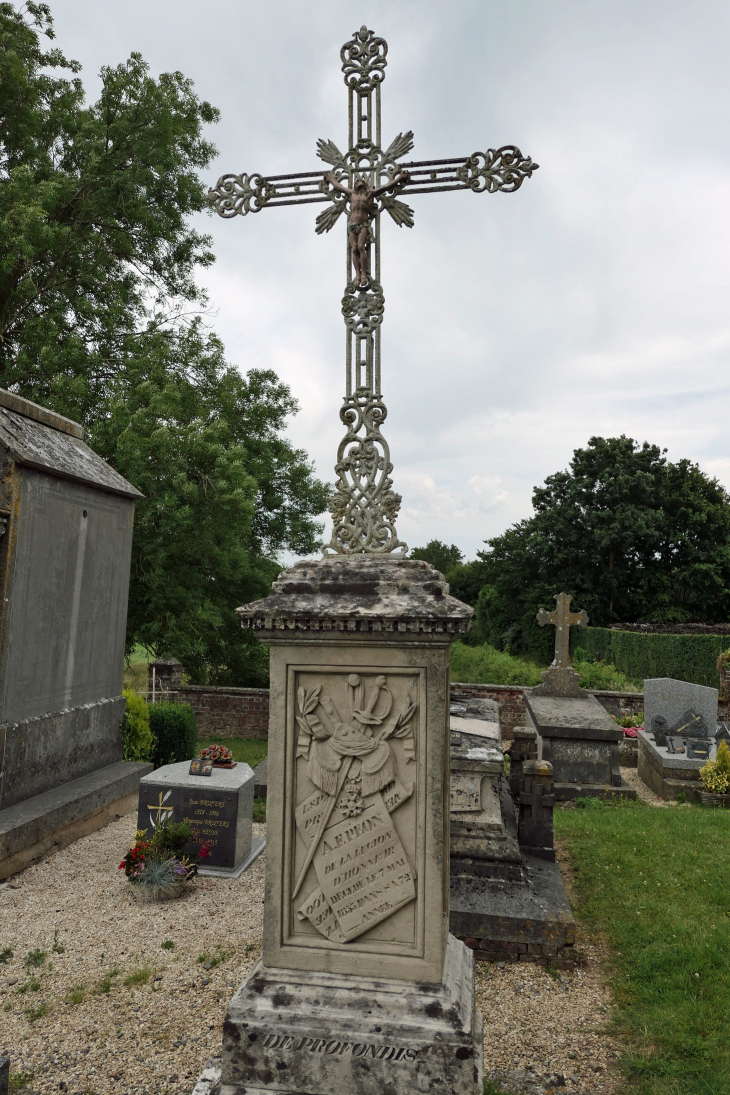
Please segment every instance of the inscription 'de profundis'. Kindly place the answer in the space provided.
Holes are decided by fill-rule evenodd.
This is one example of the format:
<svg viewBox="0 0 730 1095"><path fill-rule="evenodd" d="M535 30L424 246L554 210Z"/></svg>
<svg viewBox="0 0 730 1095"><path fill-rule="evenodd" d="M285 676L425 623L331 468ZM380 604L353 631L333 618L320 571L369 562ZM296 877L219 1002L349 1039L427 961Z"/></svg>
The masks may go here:
<svg viewBox="0 0 730 1095"><path fill-rule="evenodd" d="M342 700L342 678L327 677L327 683L297 688L297 762L315 790L298 802L295 811L296 826L307 849L303 864L298 868L293 891L296 914L301 921L308 920L323 936L335 943L348 943L390 916L416 898L415 872L390 815L413 794L413 782L401 783L392 743L399 740L406 763L415 760L413 723L416 710L415 681L408 680L409 689L397 705L386 676L351 673L345 676L346 710ZM303 900L298 895L312 866L317 882Z"/></svg>

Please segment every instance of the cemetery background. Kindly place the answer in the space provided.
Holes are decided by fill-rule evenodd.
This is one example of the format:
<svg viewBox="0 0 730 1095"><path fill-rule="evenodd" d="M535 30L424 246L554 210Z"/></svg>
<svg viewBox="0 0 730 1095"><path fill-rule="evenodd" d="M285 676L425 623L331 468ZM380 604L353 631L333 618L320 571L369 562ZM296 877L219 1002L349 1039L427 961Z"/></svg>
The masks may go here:
<svg viewBox="0 0 730 1095"><path fill-rule="evenodd" d="M281 422L283 418L283 408L291 405L287 403L287 394L280 388L274 390L266 385L269 379L262 385L266 391L265 395L260 395L259 391L254 389L255 397L251 398L251 388L249 388L243 396L241 393L242 389L238 388L236 398L241 399L248 397L249 402L256 402L255 396L259 396L259 403L265 403L269 398L269 418L267 424L263 426L258 425L251 431L255 437L257 430L266 442L271 442L271 431L276 429L276 422ZM290 515L284 514L284 525L289 520L289 528L283 533L280 527L272 536L278 535L282 544L288 535L293 542L298 534L292 529L296 523L295 518L301 517L303 521L302 527L304 531L301 534L304 542L307 536L312 536L315 530L308 519L317 514L313 502L307 511L308 502L304 502L304 508L297 511L298 500L291 495L289 499L292 503L292 509ZM187 411L183 407L182 412L171 396L170 391L165 389L157 400L153 400L147 408L140 396L141 404L137 409L143 411L150 410L147 422L162 412L166 414L174 413L179 415L177 422L179 428L180 423L191 422L186 417ZM306 478L307 470L300 459L284 446L283 449L275 450L275 456L273 464L278 472L282 464L292 472L292 476L294 480L298 476ZM189 531L191 525L187 523L177 525L174 529L169 526L163 529L161 534L157 540L152 539L152 548L149 547L149 540L147 547L152 555L159 550L159 546L162 541ZM225 377L220 368L220 358L215 361L209 359L206 363L206 367L201 368L200 376L205 378L206 383L225 381ZM204 353L211 348L211 344L201 350L202 340L193 332L190 336L189 341L178 346L178 352L181 358L186 354L193 353ZM245 652L247 657L243 667L244 672L254 675L261 672L261 666L256 661L256 655L249 650ZM208 669L213 662L216 654L220 657L220 651L214 651L212 657L207 653L208 661L204 658L200 659L199 653L192 652L190 656L191 665L195 666L195 660L197 656L199 666L202 666L204 670ZM264 585L270 576L266 571L266 567L259 561L259 573L254 575L249 572L247 578L255 584L254 579L261 581ZM164 389L164 383L171 375L180 376L173 371L167 374L165 370L170 364L170 360L168 359L162 362L162 369L157 375L156 379ZM130 439L126 437L120 447L120 452L130 460L130 466L134 466L134 460L140 457L140 452L125 452L125 447ZM160 593L159 588L155 590L154 586L146 591L147 599L144 606L148 612L152 604L159 605L154 599L155 595ZM152 450L156 459L162 461L170 456L167 446L163 445ZM140 436L144 434L146 418L145 413L141 413L137 420ZM212 443L209 451L203 455L208 459L216 451L215 444ZM24 1016L29 1024L36 1022L44 1017L40 1013L37 1018L33 1019L29 1016ZM310 480L307 488L310 492L310 496L318 488ZM188 560L184 556L175 560L176 564L184 566ZM120 419L124 418L126 411L117 406L116 411ZM178 628L177 639L182 643L184 639L183 629ZM164 358L165 347L157 345L156 349L160 351L160 359ZM216 425L221 426L223 435L231 423L220 423ZM145 616L142 620L142 627L149 626L149 616ZM240 489L245 487L243 478L237 480ZM146 344L145 349L149 350L150 345L155 342L152 338ZM198 466L204 469L209 467L204 460ZM249 513L251 509L251 501L253 494L249 492ZM65 379L70 390L71 386L68 375ZM29 987L23 996L35 990ZM52 367L49 371L49 376L54 379ZM203 403L198 403L196 408L198 412ZM173 592L179 597L179 587ZM164 595L168 596L170 589L164 591ZM269 535L268 531L262 534L264 538ZM103 989L99 992L102 996L106 994ZM55 389L54 395L58 396L59 390ZM714 1067L714 1061L712 1061L708 1068ZM244 567L238 576L240 581ZM243 512L243 508L238 514L239 518ZM142 86L143 81L139 81L138 86ZM226 436L226 441L230 441L230 436ZM251 483L247 488L252 491ZM275 464L277 460L281 461L279 465ZM156 577L160 580L160 571ZM27 1010L34 1011L38 1009L31 1008ZM228 380L235 387L229 376ZM256 540L255 534L251 542ZM166 637L168 640L170 635L166 633ZM255 380L250 380L252 386ZM246 427L251 430L250 424ZM134 75L139 76L139 71ZM261 544L256 544L257 549ZM259 481L263 478L259 475ZM185 522L189 521L186 516ZM58 962L61 958L59 953ZM238 455L243 456L239 451ZM230 498L225 501L230 502ZM43 1005L38 1005L41 1009Z"/></svg>

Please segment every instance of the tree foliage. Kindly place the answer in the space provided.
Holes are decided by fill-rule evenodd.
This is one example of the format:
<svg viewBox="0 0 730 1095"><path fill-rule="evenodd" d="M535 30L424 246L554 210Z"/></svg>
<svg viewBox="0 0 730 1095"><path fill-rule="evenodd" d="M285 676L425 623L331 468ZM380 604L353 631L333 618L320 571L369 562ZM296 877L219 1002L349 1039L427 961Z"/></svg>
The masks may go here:
<svg viewBox="0 0 730 1095"><path fill-rule="evenodd" d="M205 322L206 295L196 282L196 271L213 263L209 237L191 228L190 217L205 208L205 186L200 176L216 151L202 131L219 113L196 96L192 83L177 71L154 78L136 52L122 65L102 68L100 99L88 106L76 64L41 42L54 34L48 5L30 2L21 10L0 2L0 384L85 424L91 445L146 495L136 512L128 638L179 658L195 680L264 684L267 673L266 650L241 634L233 608L268 592L279 550L311 553L321 530L313 518L326 507L326 488L314 478L305 453L292 447L283 434L287 417L298 409L288 389L269 371L242 373L226 364L222 346Z"/></svg>
<svg viewBox="0 0 730 1095"><path fill-rule="evenodd" d="M603 627L619 621L677 621L695 619L715 622L726 618L730 609L730 499L721 485L686 459L671 464L657 446L637 443L624 435L617 438L591 438L587 447L575 451L569 469L548 477L533 493L534 515L487 542L489 550L479 553L487 585L479 595L478 616L483 636L497 646L548 653L553 639L540 631L534 619L540 605L553 608L553 595L564 590L574 596L574 607L586 609L592 624Z"/></svg>
<svg viewBox="0 0 730 1095"><path fill-rule="evenodd" d="M412 549L409 558L423 560L429 563L445 576L449 571L462 562L463 554L459 548L453 544L449 546L435 539L428 542L425 547Z"/></svg>

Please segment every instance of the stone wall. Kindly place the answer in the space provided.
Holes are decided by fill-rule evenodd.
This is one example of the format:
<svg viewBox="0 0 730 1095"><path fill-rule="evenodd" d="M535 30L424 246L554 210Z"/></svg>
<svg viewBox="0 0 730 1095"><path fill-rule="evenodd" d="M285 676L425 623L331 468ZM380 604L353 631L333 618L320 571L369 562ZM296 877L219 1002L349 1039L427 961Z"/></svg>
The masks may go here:
<svg viewBox="0 0 730 1095"><path fill-rule="evenodd" d="M269 717L269 689L254 688L214 687L183 685L177 693L178 702L191 704L195 714L199 739L206 740L211 736L250 738L267 738Z"/></svg>
<svg viewBox="0 0 730 1095"><path fill-rule="evenodd" d="M196 715L199 739L204 740L211 736L251 738L264 738L268 737L269 689L201 686L183 685L178 691L170 692L170 697L191 705ZM452 682L451 687L452 695L494 699L498 704L503 740L512 740L514 727L525 725L524 687L518 686ZM644 694L607 691L592 692L610 714L619 715L622 711L637 714L643 713ZM718 703L718 720L730 721L727 702L722 700Z"/></svg>

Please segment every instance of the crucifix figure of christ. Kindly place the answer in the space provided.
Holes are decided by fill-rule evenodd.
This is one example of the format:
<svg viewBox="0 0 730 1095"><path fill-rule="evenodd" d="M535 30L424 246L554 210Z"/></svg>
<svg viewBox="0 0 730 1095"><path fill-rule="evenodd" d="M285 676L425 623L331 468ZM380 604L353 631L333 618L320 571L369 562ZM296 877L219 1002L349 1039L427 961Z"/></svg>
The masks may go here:
<svg viewBox="0 0 730 1095"><path fill-rule="evenodd" d="M347 282L341 308L346 328L346 389L340 416L347 431L338 448L335 491L328 501L334 528L325 552L349 555L361 553L386 554L399 548L404 555L408 547L398 539L395 524L402 498L392 490L390 450L380 430L387 414L381 391L381 328L385 300L380 280L380 216L385 210L399 227L413 227L413 210L396 195L462 190L478 193L514 192L539 167L512 145L459 157L425 161L399 162L413 147L413 132L398 134L386 149L382 148L380 89L385 75L387 43L364 26L341 49L342 68L349 98L349 146L344 155L332 141L320 139L317 143L318 154L331 170L273 176L224 174L208 195L209 204L225 219L283 205L324 203L328 205L316 219L316 233L329 232L349 205L347 233Z"/></svg>
<svg viewBox="0 0 730 1095"><path fill-rule="evenodd" d="M556 694L573 695L582 693L577 683L580 679L572 669L570 659L570 626L587 627L589 620L585 610L575 613L570 612L572 597L563 592L555 596L556 608L551 613L540 607L536 619L540 627L550 624L556 627L555 638L555 653L553 663L542 675L545 683L537 687L534 691Z"/></svg>

